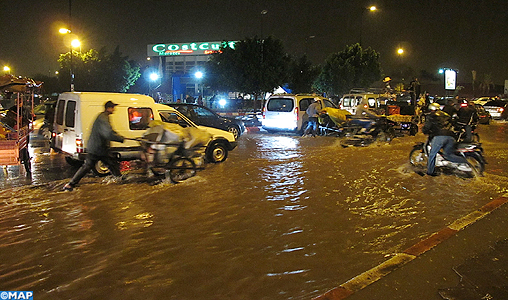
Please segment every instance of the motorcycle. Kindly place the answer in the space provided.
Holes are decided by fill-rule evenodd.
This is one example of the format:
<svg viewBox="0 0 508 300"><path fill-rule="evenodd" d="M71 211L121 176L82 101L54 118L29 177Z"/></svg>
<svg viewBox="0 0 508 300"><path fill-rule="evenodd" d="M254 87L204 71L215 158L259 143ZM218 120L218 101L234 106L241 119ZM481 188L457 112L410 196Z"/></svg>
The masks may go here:
<svg viewBox="0 0 508 300"><path fill-rule="evenodd" d="M355 123L353 120L349 121L349 125L344 126L345 138L341 140L341 146L344 147L355 146L359 146L363 147L371 144L376 141L385 142L390 142L395 136L395 129L396 123L390 120L385 117L381 117L374 120L369 120L371 123L367 129L363 130L363 127ZM368 121L363 119L362 119L362 121Z"/></svg>
<svg viewBox="0 0 508 300"><path fill-rule="evenodd" d="M485 168L486 161L483 155L483 149L480 143L469 142L467 143L458 143L455 154L462 156L467 160L467 167L462 164L457 164L446 160L443 155L442 150L439 151L436 157L436 169L440 169L444 171L456 171L461 172L470 177L474 177L483 176L483 172ZM414 146L409 155L409 161L411 165L419 170L426 170L428 158L431 147L430 143L428 140L426 143L420 142L415 145Z"/></svg>

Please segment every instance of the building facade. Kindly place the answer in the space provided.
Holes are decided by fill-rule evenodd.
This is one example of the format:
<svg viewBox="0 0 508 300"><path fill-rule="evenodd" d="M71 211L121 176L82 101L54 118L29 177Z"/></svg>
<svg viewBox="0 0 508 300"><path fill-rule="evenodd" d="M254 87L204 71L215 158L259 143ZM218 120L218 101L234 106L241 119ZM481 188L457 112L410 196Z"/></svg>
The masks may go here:
<svg viewBox="0 0 508 300"><path fill-rule="evenodd" d="M204 67L209 58L211 53L219 51L222 45L232 48L234 48L235 42L231 41L229 42L198 42L184 43L162 44L153 44L147 45L147 56L152 63L152 71L158 74L158 82L153 84L154 89L149 94L155 94L162 91L163 97L162 101L175 102L179 99L183 102L186 101L192 101L200 96L204 98L210 96L203 83Z"/></svg>

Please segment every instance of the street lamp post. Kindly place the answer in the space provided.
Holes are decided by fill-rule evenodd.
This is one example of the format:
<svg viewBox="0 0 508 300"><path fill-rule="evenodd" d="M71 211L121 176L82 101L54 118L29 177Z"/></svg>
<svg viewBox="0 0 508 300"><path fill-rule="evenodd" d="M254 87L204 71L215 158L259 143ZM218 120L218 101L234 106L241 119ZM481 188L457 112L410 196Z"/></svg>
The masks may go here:
<svg viewBox="0 0 508 300"><path fill-rule="evenodd" d="M405 52L403 48L399 47L397 50L397 54L399 58L400 72L400 77L402 81L404 81L403 74L403 56Z"/></svg>
<svg viewBox="0 0 508 300"><path fill-rule="evenodd" d="M62 28L58 31L62 34L69 34L69 42L70 64L69 68L70 74L70 91L73 92L74 90L74 79L73 60L73 47L80 47L81 44L78 39L72 39L72 37L70 37L71 31L71 30L66 28Z"/></svg>
<svg viewBox="0 0 508 300"><path fill-rule="evenodd" d="M362 39L364 23L365 14L368 13L372 13L376 11L377 11L377 7L373 5L362 9L362 13L360 17L360 27L359 40L359 44L362 45Z"/></svg>

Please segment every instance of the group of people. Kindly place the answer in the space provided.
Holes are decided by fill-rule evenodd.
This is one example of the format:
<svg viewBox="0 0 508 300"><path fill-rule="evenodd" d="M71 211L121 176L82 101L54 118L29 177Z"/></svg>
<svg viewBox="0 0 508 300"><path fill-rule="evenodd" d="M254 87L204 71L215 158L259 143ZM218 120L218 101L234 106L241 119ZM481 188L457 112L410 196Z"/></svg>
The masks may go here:
<svg viewBox="0 0 508 300"><path fill-rule="evenodd" d="M352 117L350 123L361 126L361 132L368 132L371 127L380 116L375 113L369 106L367 100L363 99L362 102L357 105L355 113ZM304 137L309 135L314 136L318 133L319 120L319 116L321 113L325 113L329 114L329 108L325 107L323 108L317 98L315 98L312 104L309 105L305 113L308 115L308 121L307 126L304 131ZM346 121L346 117L349 113L345 110L341 113L339 113L341 121L344 122Z"/></svg>
<svg viewBox="0 0 508 300"><path fill-rule="evenodd" d="M471 127L479 119L473 102L469 102L467 106L457 110L452 110L448 104L442 111L438 103L433 103L429 105L430 112L422 129L423 133L429 135L429 140L431 144L431 149L428 160L427 171L428 175L435 176L435 162L437 153L442 149L445 159L458 164L467 164L465 158L454 154L454 148L456 141L456 137L452 127L452 116L457 115L457 123L465 126L466 132L466 140L471 138ZM111 101L105 102L105 110L99 114L92 126L92 130L87 145L87 156L85 162L75 174L69 182L63 188L64 191L71 191L79 182L95 165L98 161L102 161L109 168L113 175L119 178L121 175L118 161L109 153L110 141L124 142L125 138L114 131L110 123L109 116L114 113L116 104ZM303 134L315 136L317 134L319 114L327 109L321 107L321 104L316 97L306 110L308 117L308 124ZM352 121L360 125L366 130L372 123L372 118L378 118L379 116L369 108L368 103L364 101L357 106L355 115Z"/></svg>

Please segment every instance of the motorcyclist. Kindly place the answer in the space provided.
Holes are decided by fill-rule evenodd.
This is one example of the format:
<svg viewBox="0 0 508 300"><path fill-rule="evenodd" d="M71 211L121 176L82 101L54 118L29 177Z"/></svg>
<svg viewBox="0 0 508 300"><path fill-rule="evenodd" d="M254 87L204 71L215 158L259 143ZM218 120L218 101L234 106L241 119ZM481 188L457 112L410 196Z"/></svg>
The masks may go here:
<svg viewBox="0 0 508 300"><path fill-rule="evenodd" d="M446 113L440 110L440 105L437 103L431 103L429 107L430 112L422 129L423 133L428 135L428 139L431 145L431 149L429 155L427 165L427 175L436 176L435 169L436 157L438 152L443 148L443 157L448 161L459 164L458 168L459 170L468 168L467 161L465 158L454 154L455 141L455 135L452 130L451 117Z"/></svg>
<svg viewBox="0 0 508 300"><path fill-rule="evenodd" d="M360 132L369 132L377 119L381 117L374 112L374 111L369 108L368 101L367 99L363 99L361 103L357 105L355 113L351 120L351 124L360 125L362 128Z"/></svg>
<svg viewBox="0 0 508 300"><path fill-rule="evenodd" d="M468 101L468 105L464 107L461 107L457 113L458 118L457 123L458 127L465 129L465 137L464 142L472 142L472 129L475 124L477 124L479 117L477 112L473 101Z"/></svg>

